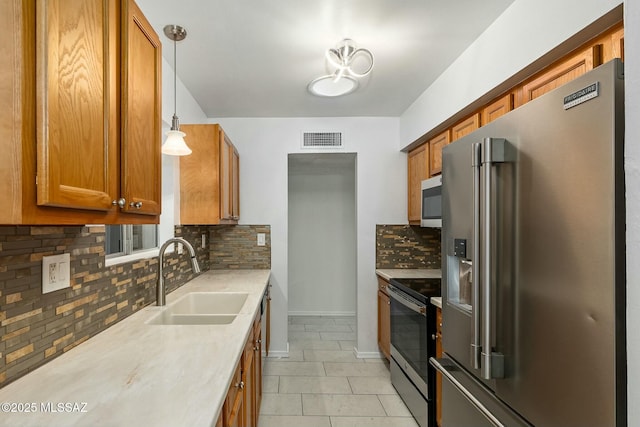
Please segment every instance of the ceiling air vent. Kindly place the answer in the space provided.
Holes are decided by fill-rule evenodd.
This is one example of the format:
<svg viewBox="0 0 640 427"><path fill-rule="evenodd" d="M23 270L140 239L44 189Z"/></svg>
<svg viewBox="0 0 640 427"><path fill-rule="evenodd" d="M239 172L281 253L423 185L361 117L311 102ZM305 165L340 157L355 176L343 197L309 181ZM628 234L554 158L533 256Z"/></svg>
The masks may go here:
<svg viewBox="0 0 640 427"><path fill-rule="evenodd" d="M342 148L342 132L303 132L302 148Z"/></svg>

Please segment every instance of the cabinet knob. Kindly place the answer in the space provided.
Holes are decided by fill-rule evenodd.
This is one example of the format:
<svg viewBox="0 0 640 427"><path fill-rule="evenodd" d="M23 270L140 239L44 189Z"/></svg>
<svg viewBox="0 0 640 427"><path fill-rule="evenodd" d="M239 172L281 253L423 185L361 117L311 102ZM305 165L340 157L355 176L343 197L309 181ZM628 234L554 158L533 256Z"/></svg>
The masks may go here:
<svg viewBox="0 0 640 427"><path fill-rule="evenodd" d="M140 201L136 201L138 202L130 202L130 207L135 207L133 208L140 209L142 207L143 203Z"/></svg>
<svg viewBox="0 0 640 427"><path fill-rule="evenodd" d="M116 205L120 207L120 208L124 208L126 204L126 202L125 198L120 198L120 199L112 201L112 205L116 206Z"/></svg>
<svg viewBox="0 0 640 427"><path fill-rule="evenodd" d="M245 382L241 381L235 386L240 389L244 389L245 384L243 383Z"/></svg>

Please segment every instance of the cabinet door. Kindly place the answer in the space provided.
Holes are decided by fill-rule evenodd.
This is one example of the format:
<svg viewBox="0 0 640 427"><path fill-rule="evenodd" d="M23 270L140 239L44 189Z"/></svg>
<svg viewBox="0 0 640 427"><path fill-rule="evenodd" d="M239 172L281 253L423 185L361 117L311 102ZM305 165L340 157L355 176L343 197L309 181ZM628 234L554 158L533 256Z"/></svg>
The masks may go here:
<svg viewBox="0 0 640 427"><path fill-rule="evenodd" d="M481 118L483 126L491 122L507 113L513 109L513 93L508 93L487 106L482 110Z"/></svg>
<svg viewBox="0 0 640 427"><path fill-rule="evenodd" d="M263 390L262 355L262 340L260 314L259 313L254 326L254 360L255 370L254 405L254 411L256 426L260 411Z"/></svg>
<svg viewBox="0 0 640 427"><path fill-rule="evenodd" d="M255 414L254 410L255 406L255 393L254 389L255 385L255 373L254 352L253 331L250 331L245 347L243 356L242 375L242 381L244 385L242 392L244 404L244 413L243 418L245 427L257 427L255 424Z"/></svg>
<svg viewBox="0 0 640 427"><path fill-rule="evenodd" d="M596 45L588 48L565 60L550 68L550 69L522 86L520 96L516 98L516 107L524 104L566 83L584 74L588 71L601 64L602 49L602 45Z"/></svg>
<svg viewBox="0 0 640 427"><path fill-rule="evenodd" d="M390 299L386 294L379 290L378 293L378 343L381 350L388 360L390 357Z"/></svg>
<svg viewBox="0 0 640 427"><path fill-rule="evenodd" d="M37 117L37 204L41 205L107 211L113 209L112 201L117 197L118 145L117 47L118 9L116 0L38 0L36 5L37 21L36 47Z"/></svg>
<svg viewBox="0 0 640 427"><path fill-rule="evenodd" d="M421 205L422 201L421 192L421 181L429 177L429 171L428 158L429 148L428 144L424 144L408 153L408 219L410 223L419 223L421 219Z"/></svg>
<svg viewBox="0 0 640 427"><path fill-rule="evenodd" d="M231 205L232 190L231 186L232 180L232 160L233 146L228 138L222 129L220 129L220 215L221 219L226 220L232 219L232 203Z"/></svg>
<svg viewBox="0 0 640 427"><path fill-rule="evenodd" d="M480 113L475 114L453 126L451 130L451 142L461 138L466 135L476 130L480 127Z"/></svg>
<svg viewBox="0 0 640 427"><path fill-rule="evenodd" d="M270 344L270 318L271 296L271 284L268 285L267 301L265 313L266 322L264 342L265 355L268 356L269 352Z"/></svg>
<svg viewBox="0 0 640 427"><path fill-rule="evenodd" d="M223 405L222 417L224 426L230 427L233 426L242 426L242 417L244 410L242 396L242 387L245 387L242 383L242 362L239 362L233 375L231 384L228 389L225 401Z"/></svg>
<svg viewBox="0 0 640 427"><path fill-rule="evenodd" d="M234 220L238 220L240 215L239 192L239 154L233 146L232 155L232 162L231 167L232 171L231 186L232 187L231 191L232 217Z"/></svg>
<svg viewBox="0 0 640 427"><path fill-rule="evenodd" d="M158 37L133 0L123 0L122 49L122 109L121 118L122 124L121 147L122 164L121 168L122 196L126 201L125 212L153 215L159 215L161 210L161 77L161 45Z"/></svg>
<svg viewBox="0 0 640 427"><path fill-rule="evenodd" d="M186 140L193 152L190 156L180 156L180 215L182 224L220 224L220 191L221 185L219 172L221 151L219 138L221 133L217 125L184 125L180 128L186 133Z"/></svg>
<svg viewBox="0 0 640 427"><path fill-rule="evenodd" d="M440 174L442 171L442 150L445 146L451 142L451 135L448 129L447 131L444 132L433 138L429 142L429 176L434 176Z"/></svg>

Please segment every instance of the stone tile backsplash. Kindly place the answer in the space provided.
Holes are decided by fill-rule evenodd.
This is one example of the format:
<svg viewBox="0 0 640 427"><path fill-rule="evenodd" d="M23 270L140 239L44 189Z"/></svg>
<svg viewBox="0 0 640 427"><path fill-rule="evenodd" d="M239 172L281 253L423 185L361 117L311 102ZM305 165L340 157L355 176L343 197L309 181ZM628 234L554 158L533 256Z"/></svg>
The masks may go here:
<svg viewBox="0 0 640 427"><path fill-rule="evenodd" d="M441 269L441 230L436 228L423 228L418 226L400 225L376 225L376 269L424 268Z"/></svg>
<svg viewBox="0 0 640 427"><path fill-rule="evenodd" d="M247 225L223 226L212 226L210 233L210 255L211 269L271 269L271 250L270 225ZM265 246L257 246L257 233L265 233Z"/></svg>
<svg viewBox="0 0 640 427"><path fill-rule="evenodd" d="M105 226L0 226L0 387L24 375L155 301L158 261L156 257L105 267ZM220 257L227 264L220 264L217 259L214 267L210 261L210 248L219 247L210 240L210 247L201 248L201 237L203 233L217 239L212 226L176 226L174 235L186 238L195 247L202 272L214 268L270 268L270 249L255 250L255 232L266 232L269 245L269 227L238 226L238 233L231 227L219 237L229 239L229 243L221 246L230 248L241 247L244 256L233 259L226 255ZM69 253L71 262L71 287L42 295L42 256ZM192 278L191 265L187 256L170 253L165 259L165 267L167 292L171 292ZM243 238L251 238L251 244L241 242Z"/></svg>

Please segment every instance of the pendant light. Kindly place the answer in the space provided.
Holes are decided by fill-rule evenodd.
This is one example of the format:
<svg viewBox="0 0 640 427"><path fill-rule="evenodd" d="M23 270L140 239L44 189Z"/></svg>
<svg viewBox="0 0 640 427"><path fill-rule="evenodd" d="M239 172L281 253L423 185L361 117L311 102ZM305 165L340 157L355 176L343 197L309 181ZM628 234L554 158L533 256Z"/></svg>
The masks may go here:
<svg viewBox="0 0 640 427"><path fill-rule="evenodd" d="M187 34L186 30L182 27L177 25L168 25L164 27L164 34L174 42L174 112L171 129L167 133L167 138L162 147L162 153L167 155L180 156L188 155L192 153L192 151L187 145L184 139L185 133L180 131L179 126L179 120L176 113L177 97L177 87L176 82L177 78L176 55L176 43L185 39Z"/></svg>

